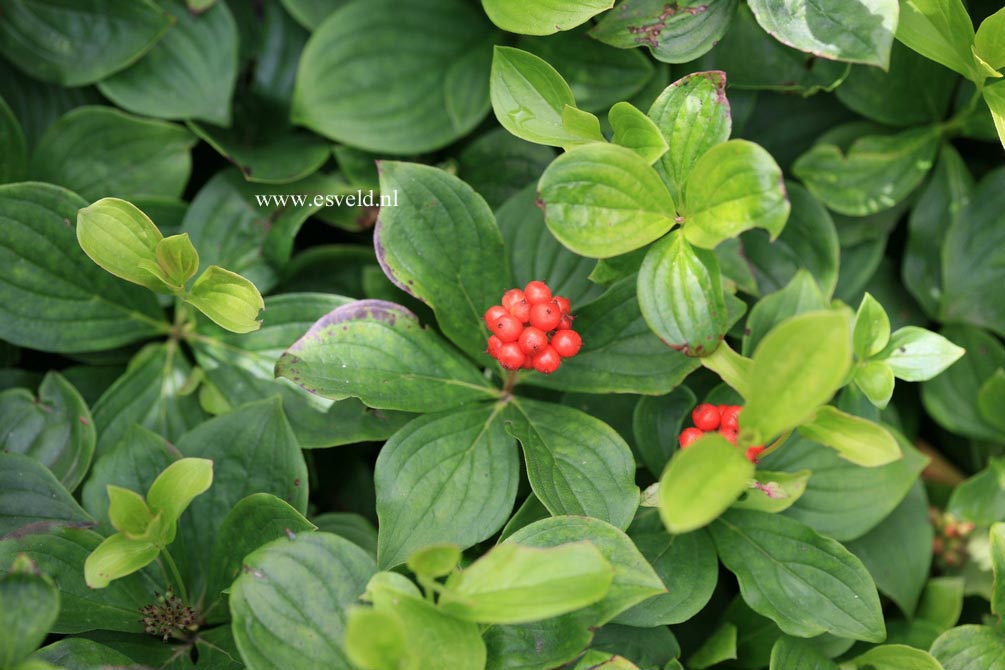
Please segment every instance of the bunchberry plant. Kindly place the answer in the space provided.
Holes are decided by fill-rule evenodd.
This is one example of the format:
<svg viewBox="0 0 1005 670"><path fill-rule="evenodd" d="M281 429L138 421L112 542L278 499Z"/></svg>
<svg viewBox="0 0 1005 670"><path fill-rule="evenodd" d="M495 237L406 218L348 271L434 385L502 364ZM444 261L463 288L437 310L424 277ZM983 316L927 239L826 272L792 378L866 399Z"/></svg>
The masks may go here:
<svg viewBox="0 0 1005 670"><path fill-rule="evenodd" d="M1005 218L1005 9L991 0L341 0L0 0L0 669L138 667L210 670L705 670L1005 670L1005 311Z"/></svg>

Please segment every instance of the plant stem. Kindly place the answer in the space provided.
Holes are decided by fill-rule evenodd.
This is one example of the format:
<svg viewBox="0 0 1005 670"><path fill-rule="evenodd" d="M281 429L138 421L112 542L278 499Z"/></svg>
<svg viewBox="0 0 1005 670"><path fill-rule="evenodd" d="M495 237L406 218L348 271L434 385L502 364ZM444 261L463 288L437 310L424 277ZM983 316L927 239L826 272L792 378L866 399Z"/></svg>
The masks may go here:
<svg viewBox="0 0 1005 670"><path fill-rule="evenodd" d="M780 436L760 454L760 457L765 457L780 447L791 435L793 431L789 430Z"/></svg>
<svg viewBox="0 0 1005 670"><path fill-rule="evenodd" d="M182 599L186 604L190 604L185 586L175 561L166 547L161 550L161 553L168 565L170 569L178 589L178 592Z"/></svg>
<svg viewBox="0 0 1005 670"><path fill-rule="evenodd" d="M502 391L504 396L508 395L516 384L517 379L519 374L519 370L513 370L509 372L507 377Z"/></svg>

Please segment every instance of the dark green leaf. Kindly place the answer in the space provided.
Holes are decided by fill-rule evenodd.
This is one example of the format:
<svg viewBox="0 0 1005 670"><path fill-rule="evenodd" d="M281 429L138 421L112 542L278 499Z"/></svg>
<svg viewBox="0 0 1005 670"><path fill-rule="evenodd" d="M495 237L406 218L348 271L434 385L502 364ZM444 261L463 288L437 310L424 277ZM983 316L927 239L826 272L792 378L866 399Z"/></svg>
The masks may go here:
<svg viewBox="0 0 1005 670"><path fill-rule="evenodd" d="M696 397L688 387L681 385L668 395L657 397L644 396L639 399L633 414L633 432L636 447L643 461L651 474L658 477L677 448L677 439L696 402Z"/></svg>
<svg viewBox="0 0 1005 670"><path fill-rule="evenodd" d="M775 644L771 651L770 670L839 670L838 666L814 646L811 641L786 636L782 636Z"/></svg>
<svg viewBox="0 0 1005 670"><path fill-rule="evenodd" d="M590 642L593 634L586 625L573 614L528 624L512 625L491 625L486 628L483 635L487 649L488 660L485 670L536 670L540 668L553 668L573 660Z"/></svg>
<svg viewBox="0 0 1005 670"><path fill-rule="evenodd" d="M950 630L941 635L932 646L931 653L942 665L945 670L1005 670L1005 640L997 630L987 626L965 625Z"/></svg>
<svg viewBox="0 0 1005 670"><path fill-rule="evenodd" d="M93 519L80 506L46 467L33 458L22 454L0 451L0 531L0 538L22 529L28 532L43 530L48 527L68 526L83 527L93 525Z"/></svg>
<svg viewBox="0 0 1005 670"><path fill-rule="evenodd" d="M785 287L764 297L755 304L746 321L742 350L743 354L748 356L755 350L762 340L776 326L791 317L804 313L826 309L828 304L826 298L810 273L804 270L799 270Z"/></svg>
<svg viewBox="0 0 1005 670"><path fill-rule="evenodd" d="M548 147L527 142L507 132L505 128L496 128L476 138L457 155L458 175L481 195L495 211L503 229L501 207L525 187L535 182L555 156L554 150Z"/></svg>
<svg viewBox="0 0 1005 670"><path fill-rule="evenodd" d="M19 122L1 95L0 98L0 157L0 183L9 183L22 180L27 173L28 163L28 157L25 137Z"/></svg>
<svg viewBox="0 0 1005 670"><path fill-rule="evenodd" d="M51 580L39 571L37 566L26 556L18 556L6 574L0 577L0 623L4 631L0 638L0 667L14 668L38 647L52 628L59 613L59 592Z"/></svg>

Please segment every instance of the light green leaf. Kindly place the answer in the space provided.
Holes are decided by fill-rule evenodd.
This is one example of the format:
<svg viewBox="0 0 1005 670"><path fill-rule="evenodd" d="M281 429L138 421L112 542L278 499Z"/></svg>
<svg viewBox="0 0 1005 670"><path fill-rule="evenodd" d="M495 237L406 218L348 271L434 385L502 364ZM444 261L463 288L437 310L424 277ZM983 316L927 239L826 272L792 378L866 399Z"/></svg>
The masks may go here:
<svg viewBox="0 0 1005 670"><path fill-rule="evenodd" d="M109 501L108 517L112 526L117 530L135 539L147 539L141 537L146 531L154 515L140 494L134 491L110 484L105 487Z"/></svg>
<svg viewBox="0 0 1005 670"><path fill-rule="evenodd" d="M885 409L891 399L895 386L895 379L893 371L885 361L870 361L855 367L853 377L856 386L864 393L871 403L880 409Z"/></svg>
<svg viewBox="0 0 1005 670"><path fill-rule="evenodd" d="M908 381L926 381L936 376L962 357L967 352L941 335L916 326L906 326L893 333L887 346L877 357L888 365L896 377Z"/></svg>
<svg viewBox="0 0 1005 670"><path fill-rule="evenodd" d="M604 651L592 650L588 650L581 658L573 670L639 670L639 666L621 656Z"/></svg>
<svg viewBox="0 0 1005 670"><path fill-rule="evenodd" d="M749 398L741 417L743 432L753 435L751 443L761 443L810 419L818 407L827 401L843 385L851 363L850 310L839 309L806 313L785 320L762 339L753 355L748 385Z"/></svg>
<svg viewBox="0 0 1005 670"><path fill-rule="evenodd" d="M538 186L547 225L557 239L574 252L594 258L606 258L631 251L659 238L675 225L674 203L655 170L633 151L614 145L595 143L573 149L556 159L543 174Z"/></svg>
<svg viewBox="0 0 1005 670"><path fill-rule="evenodd" d="M566 104L562 111L562 128L577 139L564 142L563 146L568 147L591 142L607 142L602 132L599 117L587 111L581 110L570 104Z"/></svg>
<svg viewBox="0 0 1005 670"><path fill-rule="evenodd" d="M897 39L924 56L946 66L967 78L975 77L970 47L974 40L975 34L972 22L961 0L903 0L896 35Z"/></svg>
<svg viewBox="0 0 1005 670"><path fill-rule="evenodd" d="M862 418L848 414L828 405L819 408L813 419L798 426L799 432L807 438L835 449L844 458L863 467L875 467L887 464L902 457L901 451L896 439L882 426Z"/></svg>
<svg viewBox="0 0 1005 670"><path fill-rule="evenodd" d="M471 622L503 624L524 623L550 618L594 604L606 595L611 586L615 570L596 547L587 540L543 549L522 546L511 541L498 545L462 571L455 573L447 582L439 604L445 613Z"/></svg>
<svg viewBox="0 0 1005 670"><path fill-rule="evenodd" d="M93 524L93 519L86 513L46 467L33 458L23 454L0 451L0 538L32 524L85 527Z"/></svg>
<svg viewBox="0 0 1005 670"><path fill-rule="evenodd" d="M750 398L753 360L736 352L724 341L711 355L700 359L702 365L719 375L723 382L729 386L745 399Z"/></svg>
<svg viewBox="0 0 1005 670"><path fill-rule="evenodd" d="M468 402L492 399L497 393L470 362L432 331L421 327L416 316L400 305L376 300L364 300L340 307L321 319L278 360L275 373L321 396L338 399L350 396L357 397L370 407L408 411L433 412L453 408Z"/></svg>
<svg viewBox="0 0 1005 670"><path fill-rule="evenodd" d="M1005 404L1005 369L1000 368L981 385L977 395L977 407L981 418L996 429L1005 433L1005 419L1000 410Z"/></svg>
<svg viewBox="0 0 1005 670"><path fill-rule="evenodd" d="M805 491L808 481L812 474L809 470L803 470L792 473L786 472L772 472L758 468L749 489L731 507L738 509L743 509L773 513L779 513L789 508L796 503Z"/></svg>
<svg viewBox="0 0 1005 670"><path fill-rule="evenodd" d="M704 642L687 660L688 666L696 670L701 670L725 661L738 658L737 653L737 628L735 624L726 622L716 629Z"/></svg>
<svg viewBox="0 0 1005 670"><path fill-rule="evenodd" d="M612 107L608 115L608 119L614 131L612 143L627 147L635 151L651 164L657 161L668 149L668 144L660 130L652 120L631 104L626 102L619 102Z"/></svg>
<svg viewBox="0 0 1005 670"><path fill-rule="evenodd" d="M42 573L34 562L24 554L19 554L11 566L4 566L7 572L0 576L0 627L0 668L21 669L26 667L25 659L43 642L57 620L60 604L60 593L50 578Z"/></svg>
<svg viewBox="0 0 1005 670"><path fill-rule="evenodd" d="M1005 523L998 522L992 525L989 532L990 538L990 549L994 576L993 589L990 597L992 614L1000 616L1005 612Z"/></svg>
<svg viewBox="0 0 1005 670"><path fill-rule="evenodd" d="M781 170L770 155L760 146L745 140L732 140L712 147L698 159L688 177L686 191L684 232L690 243L708 249L714 248L721 242L757 226L768 231L772 239L777 238L786 223L791 207L786 194Z"/></svg>
<svg viewBox="0 0 1005 670"><path fill-rule="evenodd" d="M948 576L929 578L915 613L916 618L932 624L936 627L938 633L944 632L956 625L962 611L965 594L965 581L963 577Z"/></svg>
<svg viewBox="0 0 1005 670"><path fill-rule="evenodd" d="M752 0L749 4L760 25L770 34L784 44L821 58L873 65L887 69L899 12L897 0L858 0L849 3L842 0L826 0L816 3L807 3L796 0Z"/></svg>
<svg viewBox="0 0 1005 670"><path fill-rule="evenodd" d="M1005 670L1005 640L997 630L988 626L964 625L945 632L936 640L931 649L931 654L941 663L944 670Z"/></svg>
<svg viewBox="0 0 1005 670"><path fill-rule="evenodd" d="M169 466L155 479L147 493L147 504L154 513L160 515L163 523L172 525L189 506L194 498L209 489L213 480L213 462L203 458L182 458Z"/></svg>
<svg viewBox="0 0 1005 670"><path fill-rule="evenodd" d="M689 532L708 525L732 505L741 494L748 489L755 470L754 464L747 459L742 451L717 434L709 434L700 438L687 449L678 451L672 459L660 479L659 500L659 510L664 523L669 531L676 534Z"/></svg>
<svg viewBox="0 0 1005 670"><path fill-rule="evenodd" d="M256 318L265 306L262 297L255 285L243 276L211 264L194 283L189 294L184 297L185 301L198 309L220 326L235 333L245 333L260 329L262 322Z"/></svg>
<svg viewBox="0 0 1005 670"><path fill-rule="evenodd" d="M453 544L445 543L428 546L412 554L406 564L409 570L423 578L437 578L446 576L455 571L462 557L460 546Z"/></svg>
<svg viewBox="0 0 1005 670"><path fill-rule="evenodd" d="M754 610L775 621L784 632L801 637L811 637L825 633L873 642L885 640L886 632L879 600L874 583L862 563L835 540L821 535L801 523L783 516L743 510L730 510L710 527L722 562L738 576L742 597Z"/></svg>
<svg viewBox="0 0 1005 670"><path fill-rule="evenodd" d="M105 540L91 552L84 564L84 575L87 586L93 589L106 588L110 582L129 575L141 569L153 561L161 550L149 541L141 539L132 539L121 533L116 533Z"/></svg>
<svg viewBox="0 0 1005 670"><path fill-rule="evenodd" d="M530 35L549 35L557 32L569 30L584 23L594 16L612 7L615 0L548 0L544 3L533 0L482 0L483 9L495 25L509 32Z"/></svg>
<svg viewBox="0 0 1005 670"><path fill-rule="evenodd" d="M975 55L983 60L994 70L999 70L1005 66L1005 8L1003 8L983 20L976 32L973 44ZM999 72L998 77L1002 76Z"/></svg>
<svg viewBox="0 0 1005 670"><path fill-rule="evenodd" d="M357 667L361 670L382 670L386 668L401 668L400 660L410 655L405 641L406 633L401 618L392 611L358 607L350 610L346 624L344 646L345 652L353 667Z"/></svg>
<svg viewBox="0 0 1005 670"><path fill-rule="evenodd" d="M828 308L828 300L810 273L805 270L799 270L783 288L765 296L754 305L745 323L742 351L748 355L757 348L763 338L775 327L786 319L807 312L822 310Z"/></svg>
<svg viewBox="0 0 1005 670"><path fill-rule="evenodd" d="M927 652L906 645L892 644L875 647L863 654L843 663L840 667L844 670L943 670L943 666Z"/></svg>
<svg viewBox="0 0 1005 670"><path fill-rule="evenodd" d="M882 305L866 291L856 314L853 326L853 347L855 356L860 359L866 359L877 354L887 346L890 338L890 322L885 310Z"/></svg>
<svg viewBox="0 0 1005 670"><path fill-rule="evenodd" d="M686 232L673 231L649 248L638 274L638 299L643 316L650 327L667 345L689 356L707 356L716 350L729 325L729 321L718 262L714 254L704 249L693 247L686 238Z"/></svg>
<svg viewBox="0 0 1005 670"><path fill-rule="evenodd" d="M159 241L155 249L156 261L170 283L177 286L183 286L197 273L199 266L199 258L198 253L192 244L187 233L174 235Z"/></svg>

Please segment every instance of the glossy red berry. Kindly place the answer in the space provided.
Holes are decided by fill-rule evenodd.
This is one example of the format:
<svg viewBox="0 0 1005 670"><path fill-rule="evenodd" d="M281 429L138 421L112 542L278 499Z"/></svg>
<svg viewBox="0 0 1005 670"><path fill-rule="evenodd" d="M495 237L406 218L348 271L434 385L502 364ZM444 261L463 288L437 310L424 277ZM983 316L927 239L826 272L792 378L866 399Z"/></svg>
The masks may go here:
<svg viewBox="0 0 1005 670"><path fill-rule="evenodd" d="M544 350L548 345L548 339L545 332L532 326L525 327L518 340L519 345L525 354L532 355L536 354Z"/></svg>
<svg viewBox="0 0 1005 670"><path fill-rule="evenodd" d="M732 444L736 445L738 435L737 431L728 429L720 429L719 434Z"/></svg>
<svg viewBox="0 0 1005 670"><path fill-rule="evenodd" d="M763 446L752 446L747 448L746 453L746 458L753 463L757 463L760 455L764 451L765 447Z"/></svg>
<svg viewBox="0 0 1005 670"><path fill-rule="evenodd" d="M569 330L557 330L553 335L551 339L551 345L558 353L562 358L568 358L576 355L579 351L582 345L581 337L575 331Z"/></svg>
<svg viewBox="0 0 1005 670"><path fill-rule="evenodd" d="M526 286L524 290L525 296L527 300L532 306L538 304L550 301L552 300L552 294L550 289L544 282L538 281L531 281Z"/></svg>
<svg viewBox="0 0 1005 670"><path fill-rule="evenodd" d="M560 324L562 317L556 305L550 302L534 304L530 313L530 324L546 332L554 330Z"/></svg>
<svg viewBox="0 0 1005 670"><path fill-rule="evenodd" d="M494 358L497 358L499 350L504 344L497 336L493 335L489 337L487 347L487 353Z"/></svg>
<svg viewBox="0 0 1005 670"><path fill-rule="evenodd" d="M725 405L721 407L720 418L722 419L720 424L722 428L737 431L739 430L738 417L742 408L742 407L734 405Z"/></svg>
<svg viewBox="0 0 1005 670"><path fill-rule="evenodd" d="M531 306L531 304L525 299L513 303L508 312L522 323L526 323L529 321Z"/></svg>
<svg viewBox="0 0 1005 670"><path fill-rule="evenodd" d="M680 447L684 449L688 447L704 434L699 428L690 427L681 432L679 438Z"/></svg>
<svg viewBox="0 0 1005 670"><path fill-rule="evenodd" d="M568 314L571 310L571 305L570 301L566 298L562 296L554 296L553 301L559 308L560 312L564 315Z"/></svg>
<svg viewBox="0 0 1005 670"><path fill-rule="evenodd" d="M502 307L509 311L515 303L519 302L526 299L524 292L519 289L514 288L506 292L503 296L501 302Z"/></svg>
<svg viewBox="0 0 1005 670"><path fill-rule="evenodd" d="M522 365L522 369L533 370L533 361L532 363L533 357L530 355L526 355L525 358L524 364Z"/></svg>
<svg viewBox="0 0 1005 670"><path fill-rule="evenodd" d="M506 314L493 321L490 325L490 330L504 343L515 342L519 337L523 330L523 324L517 319L511 315Z"/></svg>
<svg viewBox="0 0 1005 670"><path fill-rule="evenodd" d="M508 370L516 370L523 366L527 357L516 342L510 342L502 345L499 350L497 358L502 367Z"/></svg>
<svg viewBox="0 0 1005 670"><path fill-rule="evenodd" d="M563 330L567 330L572 328L573 320L575 318L568 314L563 314L558 325L558 329Z"/></svg>
<svg viewBox="0 0 1005 670"><path fill-rule="evenodd" d="M720 413L717 407L708 403L701 403L692 411L692 419L695 426L703 431L713 431L719 428L720 424Z"/></svg>
<svg viewBox="0 0 1005 670"><path fill-rule="evenodd" d="M493 322L500 318L502 316L508 314L507 310L501 306L497 305L491 307L485 312L484 317L485 322L488 327L491 328Z"/></svg>
<svg viewBox="0 0 1005 670"><path fill-rule="evenodd" d="M550 374L556 371L559 367L561 362L561 358L554 348L549 345L545 347L542 351L533 357L533 365L534 369L543 374Z"/></svg>

